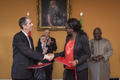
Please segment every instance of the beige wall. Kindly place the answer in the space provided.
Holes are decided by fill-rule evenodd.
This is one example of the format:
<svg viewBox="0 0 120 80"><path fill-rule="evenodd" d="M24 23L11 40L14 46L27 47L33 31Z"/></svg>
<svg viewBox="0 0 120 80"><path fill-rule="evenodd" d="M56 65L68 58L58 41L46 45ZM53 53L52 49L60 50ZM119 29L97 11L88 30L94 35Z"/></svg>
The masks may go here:
<svg viewBox="0 0 120 80"><path fill-rule="evenodd" d="M92 38L92 30L96 27L101 27L103 31L103 36L109 39L111 42L113 46L114 51L114 55L112 56L110 60L111 66L111 77L120 77L120 68L119 70L120 64L120 50L119 52L120 44L120 37L118 37L120 33L120 22L119 24L120 18L120 9L119 11L120 5L120 1L118 0L71 0L72 8L72 14L71 16L76 18L79 19L80 19L79 13L81 12L79 11L83 11L84 15L82 18L83 20L83 27L86 32L87 32L90 39ZM12 39L14 34L20 30L18 26L18 20L21 16L25 16L27 11L31 12L30 13L30 16L33 22L34 26L32 34L34 41L36 47L39 36L44 32L39 32L35 29L37 29L37 23L36 4L36 0L0 0L0 78L10 78L11 65L12 61ZM57 42L58 48L57 52L62 51L64 46L65 39L66 33L63 31L53 31L52 30L51 35L55 37ZM63 68L61 64L55 62L54 66L53 77L56 78L62 78L62 76Z"/></svg>

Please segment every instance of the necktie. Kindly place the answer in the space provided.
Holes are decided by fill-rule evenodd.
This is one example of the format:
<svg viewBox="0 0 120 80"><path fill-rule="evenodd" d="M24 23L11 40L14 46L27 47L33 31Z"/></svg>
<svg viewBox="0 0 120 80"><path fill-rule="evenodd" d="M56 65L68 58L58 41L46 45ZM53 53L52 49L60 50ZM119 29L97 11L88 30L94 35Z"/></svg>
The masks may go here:
<svg viewBox="0 0 120 80"><path fill-rule="evenodd" d="M47 45L43 44L43 50L47 47L45 46Z"/></svg>
<svg viewBox="0 0 120 80"><path fill-rule="evenodd" d="M31 43L28 35L27 37L28 41L31 49L32 49Z"/></svg>

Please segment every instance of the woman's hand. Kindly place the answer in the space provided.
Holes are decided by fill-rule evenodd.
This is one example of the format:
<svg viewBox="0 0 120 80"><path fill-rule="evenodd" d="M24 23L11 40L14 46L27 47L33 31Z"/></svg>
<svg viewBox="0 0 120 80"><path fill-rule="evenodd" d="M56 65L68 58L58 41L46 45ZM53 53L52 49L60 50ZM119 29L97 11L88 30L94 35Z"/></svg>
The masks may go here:
<svg viewBox="0 0 120 80"><path fill-rule="evenodd" d="M78 64L78 60L74 60L69 62L73 64L72 66L74 67Z"/></svg>

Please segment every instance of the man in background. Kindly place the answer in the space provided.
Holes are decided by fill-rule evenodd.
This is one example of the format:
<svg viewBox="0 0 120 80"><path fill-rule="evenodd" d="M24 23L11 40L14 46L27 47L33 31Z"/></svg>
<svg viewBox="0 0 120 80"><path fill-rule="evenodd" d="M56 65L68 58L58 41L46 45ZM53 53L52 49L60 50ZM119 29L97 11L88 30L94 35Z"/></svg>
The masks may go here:
<svg viewBox="0 0 120 80"><path fill-rule="evenodd" d="M47 40L47 46L49 46L52 50L52 52L57 50L56 39L50 36L50 30L48 28L44 30L44 35L46 36Z"/></svg>
<svg viewBox="0 0 120 80"><path fill-rule="evenodd" d="M57 47L55 38L51 37L50 34L50 30L49 29L46 29L45 28L44 33L38 41L38 44L36 48L36 51L41 52L43 52L43 43L47 49L47 50L46 54L51 53L55 54L53 52L57 50ZM53 68L53 64L52 64L48 66L47 65L44 69L46 78L45 80L52 80L52 74ZM51 61L43 60L42 63L53 63L54 61L53 60ZM44 39L44 40L43 41L43 39Z"/></svg>
<svg viewBox="0 0 120 80"><path fill-rule="evenodd" d="M113 52L112 46L109 40L106 39L102 37L102 32L100 28L95 28L93 32L94 37L95 38L89 41L91 53L91 56L89 60L89 64L90 76L90 80L109 80L110 76L110 69L109 58L112 56Z"/></svg>

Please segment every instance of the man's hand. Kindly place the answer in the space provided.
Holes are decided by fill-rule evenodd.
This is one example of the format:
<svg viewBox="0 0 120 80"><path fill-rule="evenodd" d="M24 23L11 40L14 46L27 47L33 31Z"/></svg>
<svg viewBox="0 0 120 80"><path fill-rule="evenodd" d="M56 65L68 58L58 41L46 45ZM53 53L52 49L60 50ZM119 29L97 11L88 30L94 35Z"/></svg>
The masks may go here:
<svg viewBox="0 0 120 80"><path fill-rule="evenodd" d="M49 47L51 43L51 38L49 38L47 44Z"/></svg>
<svg viewBox="0 0 120 80"><path fill-rule="evenodd" d="M54 54L50 53L49 54L45 54L44 57L44 59L51 61L54 57Z"/></svg>
<svg viewBox="0 0 120 80"><path fill-rule="evenodd" d="M43 50L43 54L46 54L48 49L48 47L47 47Z"/></svg>
<svg viewBox="0 0 120 80"><path fill-rule="evenodd" d="M97 62L104 58L102 55L100 55L92 57L92 61L93 60Z"/></svg>
<svg viewBox="0 0 120 80"><path fill-rule="evenodd" d="M98 55L98 59L100 60L104 58L103 55Z"/></svg>
<svg viewBox="0 0 120 80"><path fill-rule="evenodd" d="M38 62L38 65L44 64L42 62Z"/></svg>
<svg viewBox="0 0 120 80"><path fill-rule="evenodd" d="M93 59L91 60L98 62L96 61L100 61L99 60L97 56L95 56L91 58Z"/></svg>

